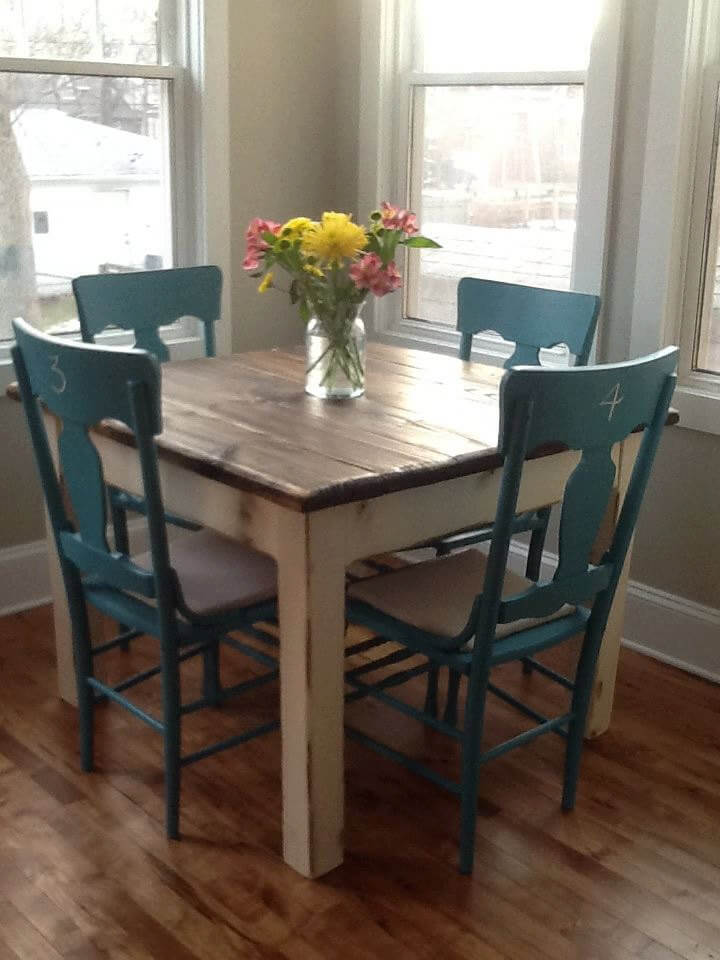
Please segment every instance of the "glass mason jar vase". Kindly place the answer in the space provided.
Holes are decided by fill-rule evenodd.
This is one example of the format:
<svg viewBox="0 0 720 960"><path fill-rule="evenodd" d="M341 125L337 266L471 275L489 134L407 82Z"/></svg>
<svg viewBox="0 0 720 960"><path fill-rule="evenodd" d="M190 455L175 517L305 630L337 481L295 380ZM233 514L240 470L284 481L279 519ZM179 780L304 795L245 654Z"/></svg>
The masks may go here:
<svg viewBox="0 0 720 960"><path fill-rule="evenodd" d="M349 399L361 396L365 391L365 325L359 314L364 304L342 304L333 316L313 315L306 328L306 374L305 391L315 397L332 400Z"/></svg>

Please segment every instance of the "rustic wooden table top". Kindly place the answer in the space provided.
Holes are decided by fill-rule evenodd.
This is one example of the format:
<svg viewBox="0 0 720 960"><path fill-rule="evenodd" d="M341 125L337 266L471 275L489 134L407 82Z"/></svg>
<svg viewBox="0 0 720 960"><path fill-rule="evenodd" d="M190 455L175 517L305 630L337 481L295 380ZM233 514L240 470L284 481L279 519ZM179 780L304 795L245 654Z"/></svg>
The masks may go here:
<svg viewBox="0 0 720 960"><path fill-rule="evenodd" d="M498 468L497 439L499 410L498 393L503 369L422 351L370 343L368 350L366 396L350 401L328 402L304 394L304 355L301 349L278 349L172 363L163 367L163 400L164 432L157 438L158 456L228 485L257 494L297 510L309 511ZM105 424L101 430L120 442L132 444L132 436L118 424Z"/></svg>
<svg viewBox="0 0 720 960"><path fill-rule="evenodd" d="M327 402L304 394L304 352L297 350L270 350L169 364L163 367L163 401L164 431L157 441L160 457L174 461L204 475L304 512L497 467L498 390L503 370L424 352L373 344L368 347L366 396L350 401ZM125 431L107 428L112 436L124 442L130 440Z"/></svg>

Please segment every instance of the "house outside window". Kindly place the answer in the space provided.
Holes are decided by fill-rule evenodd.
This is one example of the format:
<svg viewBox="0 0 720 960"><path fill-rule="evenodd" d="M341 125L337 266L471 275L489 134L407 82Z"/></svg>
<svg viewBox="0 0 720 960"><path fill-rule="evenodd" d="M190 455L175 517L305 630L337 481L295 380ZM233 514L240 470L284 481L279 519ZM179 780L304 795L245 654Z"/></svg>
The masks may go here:
<svg viewBox="0 0 720 960"><path fill-rule="evenodd" d="M11 318L19 315L52 334L77 331L77 316L69 282L77 275L107 271L133 271L193 262L196 238L190 235L191 186L186 175L187 142L182 118L187 92L186 44L178 26L187 22L184 0L53 0L0 0L0 166L4 173L0 190L0 342L11 339Z"/></svg>

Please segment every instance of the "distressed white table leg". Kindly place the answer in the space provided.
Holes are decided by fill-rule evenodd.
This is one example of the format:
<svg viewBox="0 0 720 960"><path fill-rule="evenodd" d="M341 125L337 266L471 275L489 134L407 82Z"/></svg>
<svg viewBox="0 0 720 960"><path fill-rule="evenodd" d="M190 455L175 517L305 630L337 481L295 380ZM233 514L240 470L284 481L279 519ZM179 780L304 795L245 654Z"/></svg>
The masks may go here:
<svg viewBox="0 0 720 960"><path fill-rule="evenodd" d="M623 635L624 617L631 558L630 550L620 579L598 659L593 695L586 734L590 738L598 736L606 731L610 726L614 701L617 670L621 643Z"/></svg>
<svg viewBox="0 0 720 960"><path fill-rule="evenodd" d="M339 865L343 858L344 786L343 739L344 688L343 677L344 639L344 581L345 571L343 511L333 509L304 515L287 511L281 527L277 552L279 588L283 802L283 840L285 861L304 876L319 877Z"/></svg>
<svg viewBox="0 0 720 960"><path fill-rule="evenodd" d="M61 570L49 517L46 510L45 518L49 568L53 608L58 691L60 698L73 705L77 705L77 693L73 654L72 633L69 612Z"/></svg>
<svg viewBox="0 0 720 960"><path fill-rule="evenodd" d="M58 691L60 698L73 705L77 705L77 692L75 672L71 622L63 579L49 516L46 509L45 520L54 626ZM58 467L57 447L58 421L54 416L47 415L45 421L52 455L57 471ZM103 619L100 613L89 607L88 615L91 634L94 643L101 642L103 635Z"/></svg>
<svg viewBox="0 0 720 960"><path fill-rule="evenodd" d="M587 727L587 737L594 737L604 733L610 725L614 699L617 669L624 624L624 615L632 552L631 546L619 581L598 660L593 695ZM640 434L632 434L622 445L617 476L617 496L614 519L611 525L613 529L619 515L629 483L642 438Z"/></svg>

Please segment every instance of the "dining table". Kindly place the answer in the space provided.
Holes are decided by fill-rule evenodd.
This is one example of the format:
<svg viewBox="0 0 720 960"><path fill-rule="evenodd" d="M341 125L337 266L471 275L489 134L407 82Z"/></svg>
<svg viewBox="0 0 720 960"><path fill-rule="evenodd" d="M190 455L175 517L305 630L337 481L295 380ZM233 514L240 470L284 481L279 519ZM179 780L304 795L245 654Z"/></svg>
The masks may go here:
<svg viewBox="0 0 720 960"><path fill-rule="evenodd" d="M275 558L278 577L283 824L283 851L286 862L306 877L320 877L343 861L344 781L344 670L346 570L356 561L398 550L494 520L503 463L497 449L501 368L419 350L374 343L368 345L366 394L358 399L329 402L304 393L305 358L301 348L273 349L170 363L162 367L163 432L156 439L165 508L243 542ZM592 737L604 732L610 723L627 585L629 556L617 592L600 654L587 733ZM548 448L535 453L525 464L518 504L519 512L558 502L579 457L572 449ZM93 431L107 483L141 494L142 480L130 430L108 421ZM66 701L76 702L70 623L55 547L50 548L59 693ZM595 549L601 552L607 545L626 490L642 435L636 431L612 451L616 466L615 491Z"/></svg>

